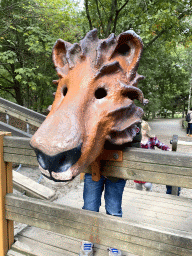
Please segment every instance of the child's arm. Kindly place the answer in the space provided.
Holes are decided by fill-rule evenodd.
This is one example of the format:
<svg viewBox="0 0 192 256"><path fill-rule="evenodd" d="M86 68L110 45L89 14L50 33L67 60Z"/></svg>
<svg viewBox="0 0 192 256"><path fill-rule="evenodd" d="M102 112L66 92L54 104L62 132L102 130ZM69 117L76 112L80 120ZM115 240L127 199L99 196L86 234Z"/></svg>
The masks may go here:
<svg viewBox="0 0 192 256"><path fill-rule="evenodd" d="M158 140L157 137L154 137L154 146L158 147L159 149L167 151L171 151L171 149L166 145Z"/></svg>

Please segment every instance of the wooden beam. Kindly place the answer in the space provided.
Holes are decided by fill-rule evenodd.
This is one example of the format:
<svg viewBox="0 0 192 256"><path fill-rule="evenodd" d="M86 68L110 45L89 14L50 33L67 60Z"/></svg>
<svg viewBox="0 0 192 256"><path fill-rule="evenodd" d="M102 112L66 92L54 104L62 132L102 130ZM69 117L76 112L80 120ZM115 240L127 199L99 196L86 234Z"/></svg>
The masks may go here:
<svg viewBox="0 0 192 256"><path fill-rule="evenodd" d="M5 256L8 250L14 241L14 234L13 221L9 220L6 220L5 215L5 197L7 193L12 193L13 188L12 179L12 165L11 163L7 163L4 161L3 150L3 140L4 136L12 135L10 133L0 132L0 256Z"/></svg>
<svg viewBox="0 0 192 256"><path fill-rule="evenodd" d="M13 193L13 187L12 170L12 164L13 163L9 162L4 163L6 164L7 181L7 189L6 194L11 193ZM7 220L8 232L8 248L9 250L14 242L14 222L10 220Z"/></svg>
<svg viewBox="0 0 192 256"><path fill-rule="evenodd" d="M0 97L0 112L2 112L26 122L37 127L39 127L42 123L45 120L46 116L26 108L14 103L4 99Z"/></svg>
<svg viewBox="0 0 192 256"><path fill-rule="evenodd" d="M130 246L136 254L143 255L161 255L166 256L175 255L175 251L177 251L179 255L191 255L192 251L191 235L187 232L171 229L152 227L139 223L135 223L131 222L127 219L119 218L94 212L84 210L40 200L31 198L17 196L17 195L10 194L6 196L6 218L61 234L72 237L84 240L88 240L98 244L101 244L107 246L113 246L125 251L130 251ZM141 251L144 250L145 254Z"/></svg>
<svg viewBox="0 0 192 256"><path fill-rule="evenodd" d="M192 188L192 160L191 162L192 155L190 154L174 152L163 151L149 150L137 148L127 148L123 151L123 155L120 160L124 157L122 162L115 159L110 161L102 161L103 167L103 175L127 179L135 180L143 180L160 184L164 184L174 186L179 186L187 188ZM38 166L38 164L34 150L29 146L30 138L10 137L4 137L4 160L7 162L13 161L12 162L35 166ZM91 173L87 168L84 172Z"/></svg>
<svg viewBox="0 0 192 256"><path fill-rule="evenodd" d="M35 166L39 166L38 162L37 161L36 155L34 151L31 147L29 143L30 142L30 138L26 138L16 137L11 136L8 140L6 136L4 139L4 160L8 162L12 162L22 164L30 165Z"/></svg>
<svg viewBox="0 0 192 256"><path fill-rule="evenodd" d="M14 136L16 137L10 136L12 137L5 137L4 140L4 147L15 148L17 148L21 149L19 148L26 149L33 149L30 146L29 141L30 143L30 138L24 138L18 137Z"/></svg>
<svg viewBox="0 0 192 256"><path fill-rule="evenodd" d="M4 123L0 121L0 129L1 131L12 132L10 133L14 136L24 137L28 137L28 138L32 137L32 135L25 132L10 125Z"/></svg>
<svg viewBox="0 0 192 256"><path fill-rule="evenodd" d="M25 176L15 171L13 171L13 184L14 188L21 192L25 192L25 195L31 197L52 201L56 199L56 195L55 191L36 182L28 177Z"/></svg>

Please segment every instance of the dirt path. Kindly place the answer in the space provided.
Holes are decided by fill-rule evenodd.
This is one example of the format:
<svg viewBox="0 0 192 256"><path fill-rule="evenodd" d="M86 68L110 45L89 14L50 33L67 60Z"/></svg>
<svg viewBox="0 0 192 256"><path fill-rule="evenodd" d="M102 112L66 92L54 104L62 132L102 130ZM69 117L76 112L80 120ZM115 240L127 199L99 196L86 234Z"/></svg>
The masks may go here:
<svg viewBox="0 0 192 256"><path fill-rule="evenodd" d="M172 148L172 144L171 146L170 141L171 140L173 135L178 135L178 140L184 141L188 141L192 142L192 137L188 137L186 134L186 130L182 128L181 121L183 120L179 119L160 119L158 120L150 121L149 124L151 128L151 133L156 136L159 140L167 145L171 148ZM166 187L165 185L153 184L152 188L153 192L162 193L166 194ZM177 145L177 152L190 153L192 154L192 146L181 145ZM192 198L192 189L187 189L183 188L182 187L180 196L191 198ZM135 188L135 185L133 181L127 181L126 186L129 187Z"/></svg>

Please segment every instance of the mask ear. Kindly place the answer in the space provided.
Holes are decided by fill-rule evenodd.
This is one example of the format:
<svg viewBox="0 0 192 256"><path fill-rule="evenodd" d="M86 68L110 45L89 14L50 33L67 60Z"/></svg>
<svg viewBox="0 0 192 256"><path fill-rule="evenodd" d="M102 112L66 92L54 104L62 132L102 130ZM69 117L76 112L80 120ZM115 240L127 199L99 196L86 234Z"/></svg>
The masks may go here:
<svg viewBox="0 0 192 256"><path fill-rule="evenodd" d="M139 61L142 53L143 48L143 44L141 39L134 31L130 30L120 34L117 38L117 43L109 59L118 60L121 66L127 74L128 82L132 81L134 78L139 65Z"/></svg>
<svg viewBox="0 0 192 256"><path fill-rule="evenodd" d="M68 73L69 69L72 69L80 55L81 51L81 47L76 43L72 45L72 44L61 39L58 39L55 44L52 51L52 56L53 62L56 68L57 72L60 77L62 77Z"/></svg>

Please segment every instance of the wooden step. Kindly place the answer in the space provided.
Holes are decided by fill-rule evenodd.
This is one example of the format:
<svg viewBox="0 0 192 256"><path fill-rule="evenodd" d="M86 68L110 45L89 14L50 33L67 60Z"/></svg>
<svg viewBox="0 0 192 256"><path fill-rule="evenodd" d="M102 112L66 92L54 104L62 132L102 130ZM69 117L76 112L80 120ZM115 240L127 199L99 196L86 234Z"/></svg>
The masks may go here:
<svg viewBox="0 0 192 256"><path fill-rule="evenodd" d="M21 253L21 256L25 255L36 256L75 256L79 255L80 246L81 244L81 240L58 234L38 228L28 226L14 238L18 241L12 246L10 251L14 252ZM108 256L108 251L106 246L95 244L94 247L94 256ZM136 256L126 252L122 252L124 256ZM18 254L13 254L15 256Z"/></svg>

